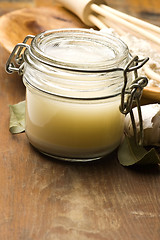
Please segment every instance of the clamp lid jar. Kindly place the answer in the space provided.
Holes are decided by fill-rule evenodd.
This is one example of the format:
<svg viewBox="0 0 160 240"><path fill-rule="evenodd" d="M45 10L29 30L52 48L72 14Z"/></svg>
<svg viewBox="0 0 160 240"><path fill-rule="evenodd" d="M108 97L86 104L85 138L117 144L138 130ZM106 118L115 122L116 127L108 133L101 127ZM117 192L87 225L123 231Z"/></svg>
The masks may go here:
<svg viewBox="0 0 160 240"><path fill-rule="evenodd" d="M105 35L93 30L77 29L61 29L55 30L47 31L36 36L31 36L32 40L30 45L25 44L30 37L25 38L24 43L18 46L18 50L16 55L20 65L18 71L23 73L23 81L26 87L26 133L31 144L40 151L46 154L60 159L74 161L86 161L98 159L113 151L119 144L123 133L124 115L120 112L119 107L121 100L121 92L124 85L124 69L131 59L127 46L119 39L111 35ZM130 87L132 80L132 74L128 73L126 88ZM8 64L10 71L16 69L13 64ZM22 55L23 48L26 48Z"/></svg>

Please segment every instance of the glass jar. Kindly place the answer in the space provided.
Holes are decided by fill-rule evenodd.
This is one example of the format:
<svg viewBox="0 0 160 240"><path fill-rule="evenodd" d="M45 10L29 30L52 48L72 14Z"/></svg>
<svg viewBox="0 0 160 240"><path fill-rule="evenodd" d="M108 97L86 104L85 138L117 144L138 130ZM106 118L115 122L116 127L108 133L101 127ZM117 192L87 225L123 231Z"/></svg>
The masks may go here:
<svg viewBox="0 0 160 240"><path fill-rule="evenodd" d="M124 83L124 78L123 71L117 71L115 70L124 68L131 58L126 44L119 39L109 34L104 34L94 30L76 29L61 29L55 30L47 31L38 35L33 38L29 47L24 51L23 60L23 81L26 87L26 133L31 144L41 152L47 155L60 159L72 161L86 161L98 159L113 151L120 143L123 134L124 120L124 116L119 109L122 88ZM132 77L128 77L128 85L131 85Z"/></svg>

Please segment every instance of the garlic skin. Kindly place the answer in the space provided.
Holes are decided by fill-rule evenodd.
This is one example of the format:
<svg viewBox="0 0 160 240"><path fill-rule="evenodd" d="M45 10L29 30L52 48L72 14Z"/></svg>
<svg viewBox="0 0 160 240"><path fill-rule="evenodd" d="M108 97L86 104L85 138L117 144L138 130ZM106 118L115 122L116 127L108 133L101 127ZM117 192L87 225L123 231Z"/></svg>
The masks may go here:
<svg viewBox="0 0 160 240"><path fill-rule="evenodd" d="M143 145L146 146L160 146L160 104L150 104L142 106L141 107L143 123L144 135L144 140ZM132 123L130 118L130 114L127 114L125 118L124 129L125 133L129 136L133 136L133 132ZM137 107L133 108L133 114L134 114L137 131L139 132L139 121Z"/></svg>

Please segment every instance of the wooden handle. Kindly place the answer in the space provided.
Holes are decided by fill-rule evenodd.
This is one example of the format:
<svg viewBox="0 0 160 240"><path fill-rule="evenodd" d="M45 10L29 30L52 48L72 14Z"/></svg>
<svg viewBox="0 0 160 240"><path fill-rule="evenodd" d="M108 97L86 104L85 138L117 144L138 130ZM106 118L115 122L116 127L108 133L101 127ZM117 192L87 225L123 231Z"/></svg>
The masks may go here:
<svg viewBox="0 0 160 240"><path fill-rule="evenodd" d="M63 6L71 11L79 17L86 25L90 26L94 26L94 25L89 19L89 17L92 13L93 15L93 10L91 9L91 5L94 3L99 5L100 4L106 4L106 1L104 0L72 0L57 0L57 2L62 4Z"/></svg>

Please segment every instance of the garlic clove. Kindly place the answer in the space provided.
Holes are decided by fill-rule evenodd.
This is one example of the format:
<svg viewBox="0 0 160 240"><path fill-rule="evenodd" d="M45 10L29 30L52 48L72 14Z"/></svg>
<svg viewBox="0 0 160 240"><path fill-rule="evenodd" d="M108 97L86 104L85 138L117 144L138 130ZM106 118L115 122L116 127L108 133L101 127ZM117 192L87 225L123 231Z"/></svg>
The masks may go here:
<svg viewBox="0 0 160 240"><path fill-rule="evenodd" d="M149 104L147 105L141 106L142 116L143 121L144 137L144 146L151 146L149 145L156 146L160 146L160 104ZM133 131L131 119L129 114L126 115L125 120L124 130L127 136L133 136ZM137 131L139 132L139 121L137 107L133 108L133 112L134 114Z"/></svg>

